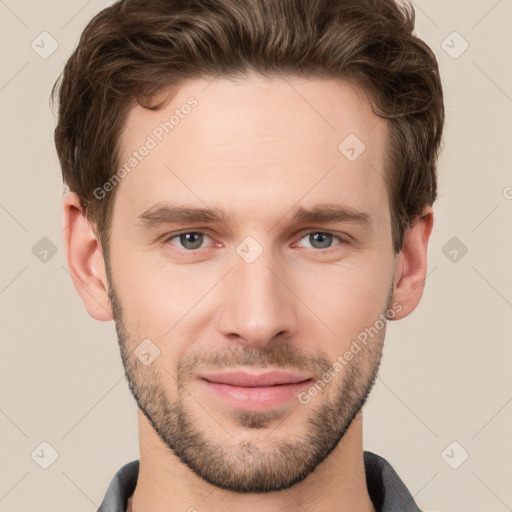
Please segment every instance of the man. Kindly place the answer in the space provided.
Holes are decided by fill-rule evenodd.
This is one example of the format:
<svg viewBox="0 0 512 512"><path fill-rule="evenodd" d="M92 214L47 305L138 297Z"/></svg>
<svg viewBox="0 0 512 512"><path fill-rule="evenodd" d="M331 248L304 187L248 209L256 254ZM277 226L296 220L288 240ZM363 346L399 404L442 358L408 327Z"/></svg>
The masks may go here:
<svg viewBox="0 0 512 512"><path fill-rule="evenodd" d="M403 319L417 307L424 287L427 247L433 223L432 205L436 197L436 165L444 120L442 90L436 60L429 48L413 35L414 11L385 0L123 0L100 12L85 29L77 48L65 66L59 90L59 120L54 136L68 193L64 195L64 241L70 273L90 316L103 321L114 319L129 387L138 405L140 459L124 466L113 479L100 508L101 512L198 511L419 511L404 483L385 459L362 448L362 409L378 374L387 321Z"/></svg>

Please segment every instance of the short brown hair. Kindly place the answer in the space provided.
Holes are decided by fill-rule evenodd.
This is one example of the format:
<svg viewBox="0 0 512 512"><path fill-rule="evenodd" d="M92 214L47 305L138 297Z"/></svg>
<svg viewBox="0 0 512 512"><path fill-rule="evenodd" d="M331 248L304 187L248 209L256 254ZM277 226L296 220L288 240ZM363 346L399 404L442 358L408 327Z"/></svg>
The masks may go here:
<svg viewBox="0 0 512 512"><path fill-rule="evenodd" d="M177 87L186 79L214 77L244 77L250 70L269 77L283 75L331 79L336 78L350 80L368 94L374 114L389 121L388 157L386 175L390 204L394 252L400 252L406 230L427 205L431 207L437 196L436 166L444 122L443 93L436 59L430 48L414 34L415 9L387 0L121 0L97 14L83 31L79 43L52 89L52 103L60 80L58 122L55 132L55 142L65 184L79 196L82 208L89 221L95 225L103 247L107 254L115 189L101 200L92 192L109 180L119 166L119 138L129 109L137 103L156 111L164 104L153 104L157 93Z"/></svg>

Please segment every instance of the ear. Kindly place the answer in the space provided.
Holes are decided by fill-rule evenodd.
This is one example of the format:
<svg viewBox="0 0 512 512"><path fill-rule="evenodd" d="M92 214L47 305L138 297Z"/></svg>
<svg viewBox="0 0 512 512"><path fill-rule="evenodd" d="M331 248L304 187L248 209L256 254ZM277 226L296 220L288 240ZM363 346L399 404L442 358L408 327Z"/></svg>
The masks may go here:
<svg viewBox="0 0 512 512"><path fill-rule="evenodd" d="M402 248L396 259L394 277L393 302L398 302L403 307L393 318L394 321L405 317L411 313L418 305L422 296L426 277L427 263L427 248L433 225L433 212L431 208L427 206L420 216L415 218L411 227L406 230Z"/></svg>
<svg viewBox="0 0 512 512"><path fill-rule="evenodd" d="M108 321L113 319L113 315L108 294L108 284L101 245L83 212L77 194L73 192L67 192L63 198L63 239L69 271L73 280L75 287L83 301L90 316L101 321Z"/></svg>

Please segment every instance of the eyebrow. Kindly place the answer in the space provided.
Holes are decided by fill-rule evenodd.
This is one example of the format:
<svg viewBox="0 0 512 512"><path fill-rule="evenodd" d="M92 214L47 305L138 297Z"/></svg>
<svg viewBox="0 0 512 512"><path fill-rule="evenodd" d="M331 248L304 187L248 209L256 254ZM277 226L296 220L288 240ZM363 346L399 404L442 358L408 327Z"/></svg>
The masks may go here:
<svg viewBox="0 0 512 512"><path fill-rule="evenodd" d="M203 223L208 224L217 223L230 224L231 215L224 211L217 208L201 207L191 207L165 202L156 204L137 216L138 224L146 228L153 228L163 225L174 224ZM296 210L292 210L284 216L283 220L290 218L290 223L311 223L324 224L338 222L346 222L358 224L368 227L371 225L371 217L368 212L360 211L349 206L338 203L324 203L311 208L300 207Z"/></svg>

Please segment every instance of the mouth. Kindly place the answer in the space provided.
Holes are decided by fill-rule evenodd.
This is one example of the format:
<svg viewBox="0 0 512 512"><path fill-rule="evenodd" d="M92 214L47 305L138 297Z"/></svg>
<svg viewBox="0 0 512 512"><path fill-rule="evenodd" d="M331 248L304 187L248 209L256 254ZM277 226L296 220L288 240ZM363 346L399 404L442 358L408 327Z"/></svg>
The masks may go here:
<svg viewBox="0 0 512 512"><path fill-rule="evenodd" d="M299 392L310 386L313 382L313 377L306 375L281 371L274 371L258 374L252 374L240 371L200 375L199 380L206 388L209 394L238 409L259 410L274 408L295 398Z"/></svg>

